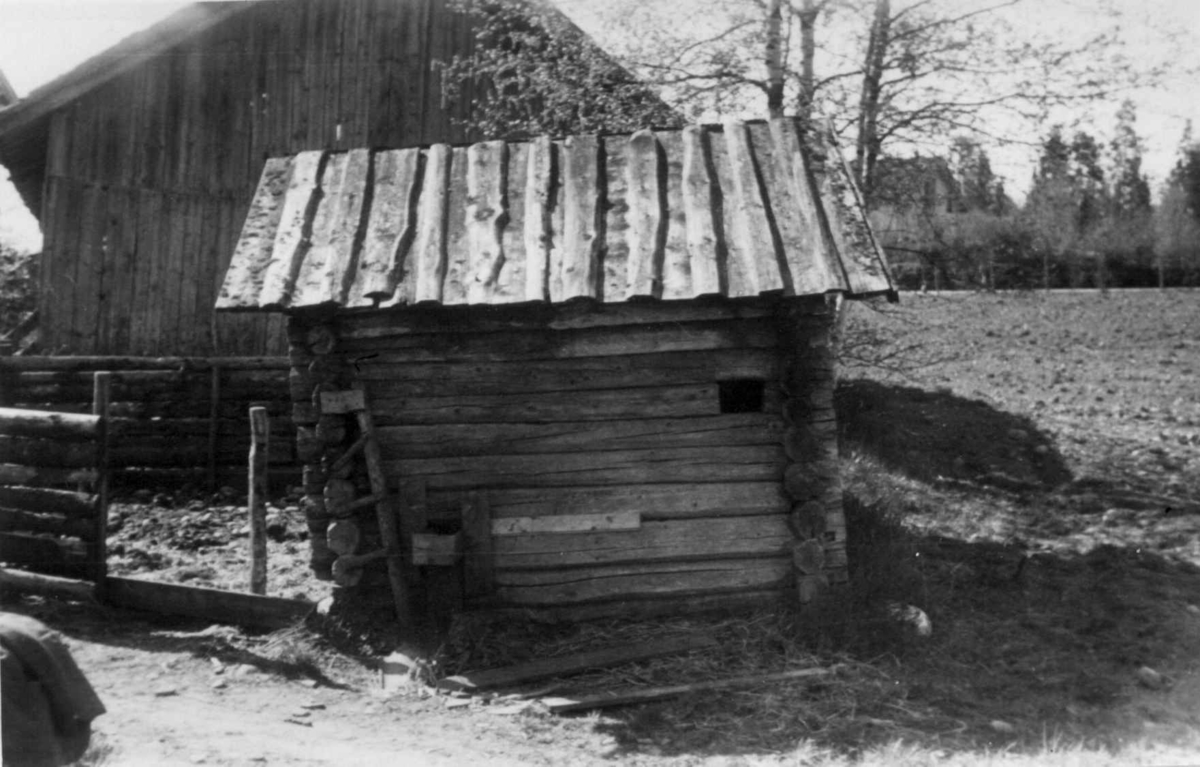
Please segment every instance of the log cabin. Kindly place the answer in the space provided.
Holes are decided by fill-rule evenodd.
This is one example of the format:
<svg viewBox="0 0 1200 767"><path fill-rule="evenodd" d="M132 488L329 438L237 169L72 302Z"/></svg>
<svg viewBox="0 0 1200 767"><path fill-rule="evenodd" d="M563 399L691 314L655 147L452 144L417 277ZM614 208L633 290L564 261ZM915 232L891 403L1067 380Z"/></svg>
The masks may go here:
<svg viewBox="0 0 1200 767"><path fill-rule="evenodd" d="M469 82L455 101L443 97L437 63L471 49L475 19L450 0L259 0L255 2L206 2L193 5L126 39L6 108L0 87L0 161L44 232L38 313L44 351L60 355L225 356L281 355L286 351L277 317L214 315L213 304L265 159L307 150L405 146L464 141L477 92Z"/></svg>
<svg viewBox="0 0 1200 767"><path fill-rule="evenodd" d="M530 610L574 618L674 612L791 599L805 604L848 577L833 402L835 328L841 299L895 294L889 273L832 132L775 119L601 136L587 135L388 150L309 151L267 161L216 304L218 311L286 316L291 390L315 568L362 598L390 591L401 616L429 602L458 609Z"/></svg>

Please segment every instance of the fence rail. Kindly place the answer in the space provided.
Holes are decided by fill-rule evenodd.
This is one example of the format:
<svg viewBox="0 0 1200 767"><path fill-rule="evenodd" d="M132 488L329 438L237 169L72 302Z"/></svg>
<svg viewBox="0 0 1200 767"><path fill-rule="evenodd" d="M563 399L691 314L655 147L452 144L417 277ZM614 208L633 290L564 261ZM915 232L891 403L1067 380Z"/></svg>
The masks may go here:
<svg viewBox="0 0 1200 767"><path fill-rule="evenodd" d="M121 487L193 484L211 489L227 485L244 490L246 483L246 462L250 446L248 414L250 406L266 407L271 418L272 434L269 467L273 488L299 482L299 464L294 458L288 378L289 361L286 357L158 358L89 356L85 357L0 357L0 407L79 414L92 412L92 372L100 370L112 371L110 414L118 434L111 442L112 482ZM17 452L38 450L14 431L0 443L0 465ZM68 472L87 457L56 448L56 472Z"/></svg>

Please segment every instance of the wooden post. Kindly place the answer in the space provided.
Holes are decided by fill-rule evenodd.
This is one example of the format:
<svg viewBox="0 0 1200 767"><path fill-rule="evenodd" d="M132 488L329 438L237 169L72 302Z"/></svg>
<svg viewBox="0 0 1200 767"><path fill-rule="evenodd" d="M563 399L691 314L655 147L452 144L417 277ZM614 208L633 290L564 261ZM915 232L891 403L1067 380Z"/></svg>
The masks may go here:
<svg viewBox="0 0 1200 767"><path fill-rule="evenodd" d="M95 495L94 505L95 513L95 538L90 551L92 577L96 584L96 594L98 598L103 598L107 574L106 552L107 548L107 524L109 486L109 453L111 385L112 373L98 370L93 377L93 415L100 417L96 442L96 464L97 478L93 491Z"/></svg>
<svg viewBox="0 0 1200 767"><path fill-rule="evenodd" d="M267 478L269 446L269 419L265 407L254 407L249 410L251 429L251 446L249 456L249 486L248 508L250 523L251 566L250 577L250 593L262 595L266 593L267 570L266 529L266 518Z"/></svg>
<svg viewBox="0 0 1200 767"><path fill-rule="evenodd" d="M218 446L220 390L221 370L220 366L213 365L210 372L210 409L209 420L207 480L210 493L217 491L217 450Z"/></svg>
<svg viewBox="0 0 1200 767"><path fill-rule="evenodd" d="M386 561L389 580L393 596L397 619L404 627L412 624L411 601L401 556L404 548L392 504L385 499L376 504L378 525L384 546L388 554ZM373 420L369 407L364 406L356 414L361 433L367 438L361 451L368 470L372 496L386 497L387 490L380 452L375 436ZM410 541L404 543L411 547Z"/></svg>

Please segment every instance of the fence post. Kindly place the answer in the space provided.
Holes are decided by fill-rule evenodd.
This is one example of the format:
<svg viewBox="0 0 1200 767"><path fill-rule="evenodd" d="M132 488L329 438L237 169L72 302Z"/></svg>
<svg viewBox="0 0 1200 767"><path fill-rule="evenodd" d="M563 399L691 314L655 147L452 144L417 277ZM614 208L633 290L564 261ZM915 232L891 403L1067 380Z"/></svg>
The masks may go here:
<svg viewBox="0 0 1200 767"><path fill-rule="evenodd" d="M95 494L95 541L90 552L92 559L92 575L95 582L95 595L102 601L106 585L107 567L107 540L109 480L109 458L111 423L110 412L112 373L105 371L96 371L93 377L93 414L101 418L96 443L96 463L97 479L93 490Z"/></svg>
<svg viewBox="0 0 1200 767"><path fill-rule="evenodd" d="M219 411L221 392L221 368L217 365L213 365L210 372L210 408L209 421L207 478L210 494L217 491L217 452L219 437Z"/></svg>
<svg viewBox="0 0 1200 767"><path fill-rule="evenodd" d="M250 407L251 445L249 456L248 509L250 520L250 534L251 556L250 593L265 595L267 574L266 521L266 506L268 486L269 420L266 407Z"/></svg>

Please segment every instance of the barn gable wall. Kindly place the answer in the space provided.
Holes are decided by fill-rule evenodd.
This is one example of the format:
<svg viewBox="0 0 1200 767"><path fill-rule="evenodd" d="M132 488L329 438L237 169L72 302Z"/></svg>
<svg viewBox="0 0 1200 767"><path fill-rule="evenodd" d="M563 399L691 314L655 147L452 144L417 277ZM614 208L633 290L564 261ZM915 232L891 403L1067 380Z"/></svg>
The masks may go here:
<svg viewBox="0 0 1200 767"><path fill-rule="evenodd" d="M47 348L79 354L270 354L283 352L281 318L214 316L212 309L265 158L311 149L362 146L407 146L468 138L453 120L467 117L471 92L459 103L443 103L432 62L471 45L468 17L452 12L444 0L262 0L183 41L75 99L50 117L42 221L46 239L43 258L41 321Z"/></svg>
<svg viewBox="0 0 1200 767"><path fill-rule="evenodd" d="M329 321L292 317L290 331L298 422L306 421L318 440L331 432L305 394L315 388L337 389L357 380L367 394L389 483L404 497L418 484L425 518L442 531L461 527L463 508L482 499L497 533L490 539L491 587L485 595L466 583L467 606L498 605L547 609L570 615L629 614L631 601L645 610L669 611L717 602L744 604L777 598L795 587L796 503L784 475L802 473L805 492L820 502L823 549L842 547L839 489L826 467L836 452L829 359L815 356L799 362L793 347L827 347L831 319L821 298L775 302L622 306L581 313L569 307L515 307L496 312L438 307L401 311L342 312ZM308 344L313 328L330 329L337 340L330 355L314 354ZM827 557L832 579L844 578L844 558ZM762 381L760 403L742 389L747 381ZM309 508L320 505L321 488L313 485ZM556 526L579 527L577 533L547 531Z"/></svg>

